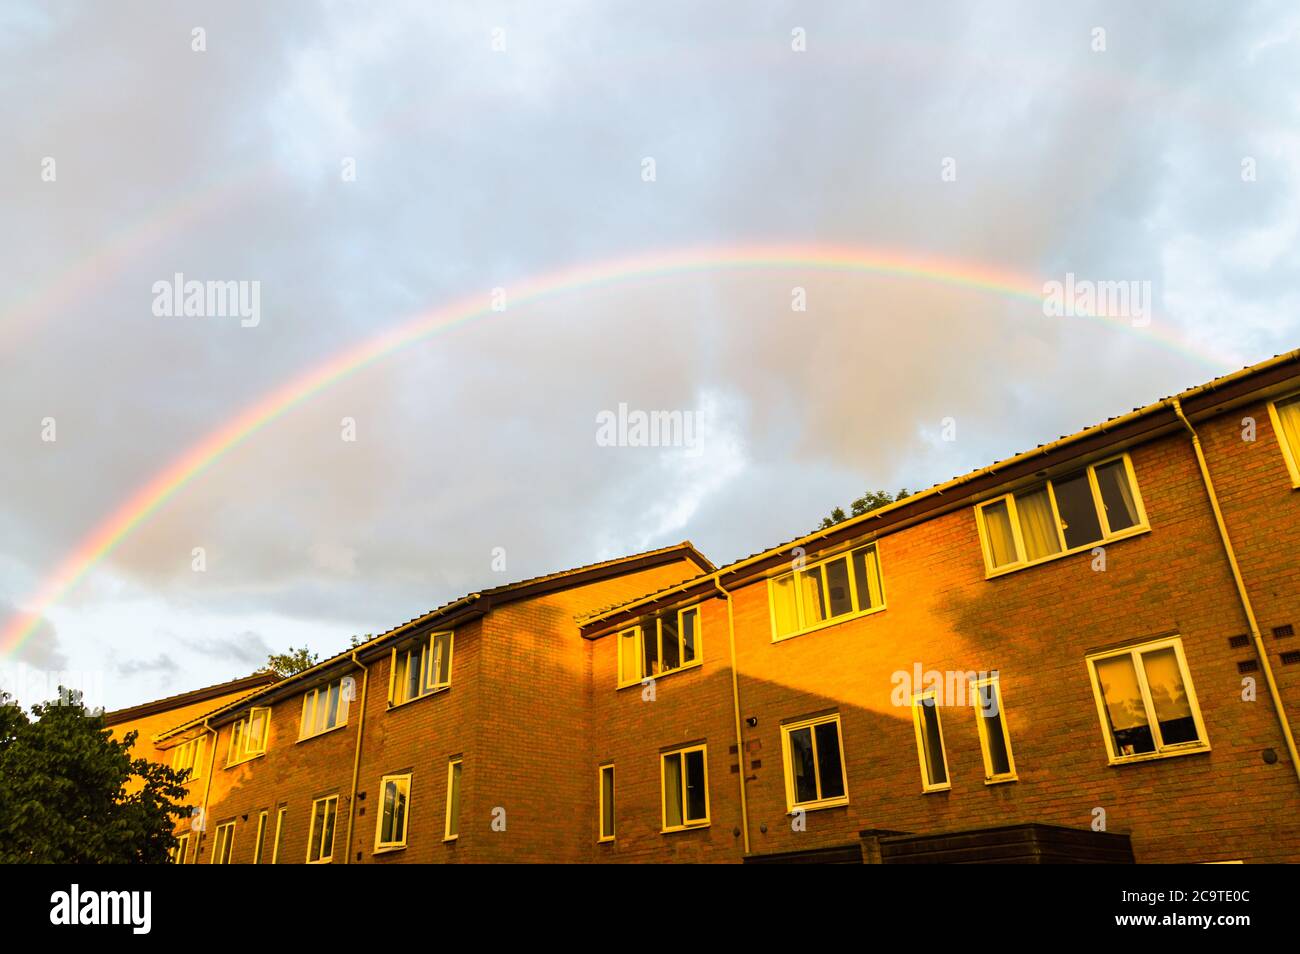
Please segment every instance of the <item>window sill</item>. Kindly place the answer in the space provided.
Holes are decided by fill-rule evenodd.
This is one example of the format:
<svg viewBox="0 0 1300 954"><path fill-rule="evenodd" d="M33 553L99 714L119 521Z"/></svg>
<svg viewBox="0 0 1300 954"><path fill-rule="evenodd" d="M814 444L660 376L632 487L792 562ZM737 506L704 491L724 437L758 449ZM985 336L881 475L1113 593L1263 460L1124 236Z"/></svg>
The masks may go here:
<svg viewBox="0 0 1300 954"><path fill-rule="evenodd" d="M986 580L992 579L1035 567L1067 557L1086 552L1150 532L1150 524L1143 524L1128 529L1108 538L1046 556L1033 561L1011 565L992 570L986 570Z"/></svg>
<svg viewBox="0 0 1300 954"><path fill-rule="evenodd" d="M852 614L847 614L829 619L810 627L791 633L783 635L773 635L772 643L782 642L858 619L870 616L883 611L887 608L887 603L880 606Z"/></svg>
<svg viewBox="0 0 1300 954"><path fill-rule="evenodd" d="M244 758L234 762L228 762L224 767L225 770L229 770L259 759L265 757L266 753L263 752Z"/></svg>
<svg viewBox="0 0 1300 954"><path fill-rule="evenodd" d="M797 812L801 811L806 812L846 806L850 803L848 796L829 799L824 799L819 801L796 804L788 808L787 815L792 816Z"/></svg>
<svg viewBox="0 0 1300 954"><path fill-rule="evenodd" d="M641 680L619 684L615 690L620 690L644 686L645 680L650 679L657 681L664 678L683 672L701 668L702 666L702 660L697 660L679 667L650 676L643 677Z"/></svg>
<svg viewBox="0 0 1300 954"><path fill-rule="evenodd" d="M445 836L443 839L443 843L453 843L457 841L459 836L458 835Z"/></svg>
<svg viewBox="0 0 1300 954"><path fill-rule="evenodd" d="M374 855L386 854L407 849L407 844L401 844L378 846L372 851Z"/></svg>
<svg viewBox="0 0 1300 954"><path fill-rule="evenodd" d="M704 829L711 826L711 821L706 820L704 821L694 822L680 826L661 828L661 834L665 835Z"/></svg>
<svg viewBox="0 0 1300 954"><path fill-rule="evenodd" d="M301 737L294 744L298 744L322 737L336 731L347 728L348 724L345 722L315 734Z"/></svg>
<svg viewBox="0 0 1300 954"><path fill-rule="evenodd" d="M1173 749L1162 752L1147 753L1131 756L1113 756L1109 758L1109 766L1120 766L1160 760L1210 752L1211 748L1208 743L1189 744L1184 748Z"/></svg>
<svg viewBox="0 0 1300 954"><path fill-rule="evenodd" d="M994 786L1004 784L1017 782L1019 777L1014 774L985 778L985 786Z"/></svg>
<svg viewBox="0 0 1300 954"><path fill-rule="evenodd" d="M313 865L319 865L328 864L332 863L332 855L331 857L319 859L315 861L307 861L306 864Z"/></svg>
<svg viewBox="0 0 1300 954"><path fill-rule="evenodd" d="M451 685L449 684L428 691L414 698L395 703L389 701L387 705L387 711L391 711L435 696L450 690Z"/></svg>
<svg viewBox="0 0 1300 954"><path fill-rule="evenodd" d="M614 836L606 836L598 838L597 844L611 844L616 840Z"/></svg>
<svg viewBox="0 0 1300 954"><path fill-rule="evenodd" d="M923 785L922 794L935 794L949 792L951 789L951 783L941 785L925 787Z"/></svg>

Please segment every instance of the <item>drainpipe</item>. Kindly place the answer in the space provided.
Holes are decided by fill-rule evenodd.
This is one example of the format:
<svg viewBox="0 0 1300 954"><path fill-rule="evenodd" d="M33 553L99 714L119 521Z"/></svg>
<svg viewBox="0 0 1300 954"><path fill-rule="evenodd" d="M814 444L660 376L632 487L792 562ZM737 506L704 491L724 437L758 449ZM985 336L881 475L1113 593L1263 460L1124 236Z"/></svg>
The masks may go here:
<svg viewBox="0 0 1300 954"><path fill-rule="evenodd" d="M207 813L211 782L215 771L215 761L217 749L218 732L210 727L208 718L205 718L202 723L205 730L212 735L211 746L212 750L209 769L205 783L201 812L201 820L202 826L199 832L200 839L205 834L208 826L208 820ZM195 848L194 863L199 864L200 851L199 839L195 839Z"/></svg>
<svg viewBox="0 0 1300 954"><path fill-rule="evenodd" d="M746 779L746 754L742 737L736 656L736 646L732 594L726 590L715 576L711 581L726 600L727 606L734 722L739 768L740 802L742 818L743 848L745 857L750 854L750 843L748 821Z"/></svg>
<svg viewBox="0 0 1300 954"><path fill-rule="evenodd" d="M1216 521L1223 548L1231 570L1241 605L1246 617L1256 652L1292 763L1298 781L1300 781L1300 757L1297 753L1296 743L1277 687L1264 643L1230 539L1226 525L1212 481L1205 455L1197 433L1185 415L1178 399L1173 398L1172 408L1190 434L1202 478Z"/></svg>
<svg viewBox="0 0 1300 954"><path fill-rule="evenodd" d="M355 651L351 653L351 661L363 671L363 679L360 703L360 714L357 721L357 730L351 791L347 832L347 847L344 859L344 864L350 864L352 856L352 839L359 771L359 763L364 725L368 678L368 668L360 662Z"/></svg>

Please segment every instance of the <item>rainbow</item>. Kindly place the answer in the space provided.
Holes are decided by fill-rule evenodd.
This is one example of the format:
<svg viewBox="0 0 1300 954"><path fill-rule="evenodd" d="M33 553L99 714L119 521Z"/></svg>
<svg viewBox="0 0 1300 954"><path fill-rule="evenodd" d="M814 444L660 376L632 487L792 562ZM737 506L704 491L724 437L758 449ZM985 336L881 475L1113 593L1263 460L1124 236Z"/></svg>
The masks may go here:
<svg viewBox="0 0 1300 954"><path fill-rule="evenodd" d="M422 314L339 353L258 399L186 450L144 484L92 530L41 584L0 632L0 658L11 655L31 637L47 609L75 588L91 571L187 485L228 452L314 396L409 345L471 321L497 313L489 293L479 293ZM914 256L892 251L837 245L748 245L678 249L572 267L535 277L508 289L510 309L562 294L575 293L634 280L695 273L744 270L794 270L864 274L938 284L1042 304L1043 284L1027 277L980 264ZM1160 343L1198 362L1221 369L1234 359L1211 353L1154 324L1140 329L1098 315L1093 319Z"/></svg>

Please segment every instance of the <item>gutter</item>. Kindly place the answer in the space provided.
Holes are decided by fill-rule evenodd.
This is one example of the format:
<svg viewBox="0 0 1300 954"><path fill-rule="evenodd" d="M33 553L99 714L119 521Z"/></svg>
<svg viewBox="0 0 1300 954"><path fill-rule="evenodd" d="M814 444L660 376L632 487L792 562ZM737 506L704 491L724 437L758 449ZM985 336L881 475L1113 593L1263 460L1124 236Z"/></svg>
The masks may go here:
<svg viewBox="0 0 1300 954"><path fill-rule="evenodd" d="M736 646L732 594L721 586L719 580L713 579L712 582L725 599L727 604L733 710L739 772L740 800L744 856L750 855L750 843L747 804L747 789L746 752L742 736L736 653Z"/></svg>
<svg viewBox="0 0 1300 954"><path fill-rule="evenodd" d="M203 722L203 728L212 735L211 756L209 769L205 783L202 804L200 811L200 825L199 834L200 838L207 833L208 825L207 813L211 784L215 770L215 762L217 751L217 743L219 736L217 730L212 729L205 718ZM199 839L195 839L195 850L194 863L198 865L200 856L200 848Z"/></svg>
<svg viewBox="0 0 1300 954"><path fill-rule="evenodd" d="M352 855L352 840L359 772L359 768L365 717L368 682L368 668L358 660L357 653L354 649L349 658L363 671L363 679L360 703L360 714L357 721L355 749L347 832L346 851L343 864L350 864Z"/></svg>
<svg viewBox="0 0 1300 954"><path fill-rule="evenodd" d="M1248 624L1252 640L1297 779L1300 782L1300 758L1283 702L1279 693L1258 624L1230 538L1209 470L1208 465L1198 434L1183 412L1180 402L1176 397L1171 402L1175 413L1189 432L1204 486L1214 515L1223 549L1231 570L1240 603Z"/></svg>

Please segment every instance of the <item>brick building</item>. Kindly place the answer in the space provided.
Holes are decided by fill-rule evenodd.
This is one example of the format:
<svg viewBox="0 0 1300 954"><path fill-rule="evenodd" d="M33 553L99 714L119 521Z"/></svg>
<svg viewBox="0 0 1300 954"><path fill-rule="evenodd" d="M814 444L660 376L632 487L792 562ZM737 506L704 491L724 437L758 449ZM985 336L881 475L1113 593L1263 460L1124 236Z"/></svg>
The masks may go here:
<svg viewBox="0 0 1300 954"><path fill-rule="evenodd" d="M189 833L184 861L623 861L960 860L1020 857L1154 861L1300 861L1300 782L1294 737L1300 715L1300 494L1300 350L1278 357L718 569L687 544L469 595L308 670L154 734L152 744L188 765L201 745L208 760L190 786L195 805L206 806L206 831Z"/></svg>

